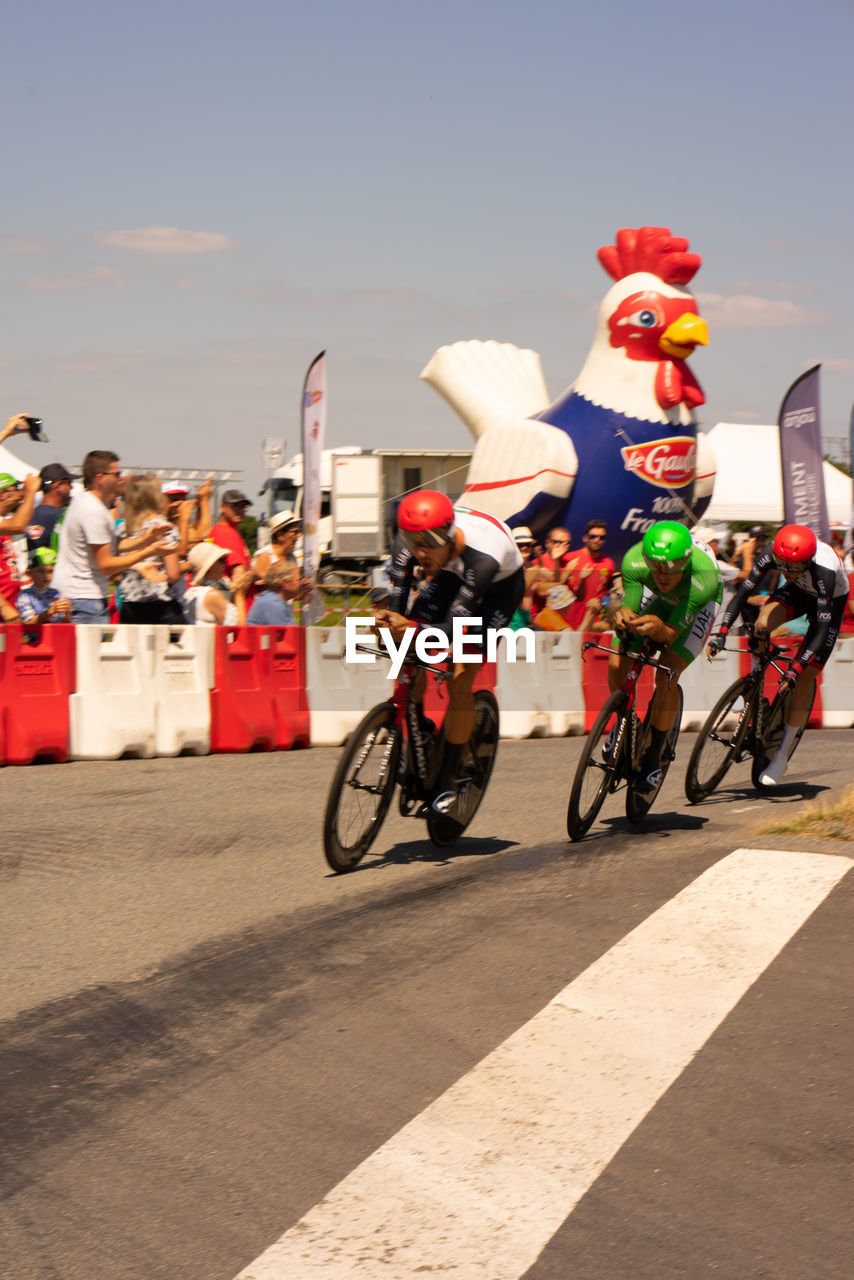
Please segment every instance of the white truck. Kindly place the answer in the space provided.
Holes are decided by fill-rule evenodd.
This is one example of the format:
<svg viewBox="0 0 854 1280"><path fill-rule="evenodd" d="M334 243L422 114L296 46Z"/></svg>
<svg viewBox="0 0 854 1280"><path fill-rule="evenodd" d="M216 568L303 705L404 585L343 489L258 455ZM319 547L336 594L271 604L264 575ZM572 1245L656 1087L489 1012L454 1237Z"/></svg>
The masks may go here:
<svg viewBox="0 0 854 1280"><path fill-rule="evenodd" d="M463 492L472 450L425 450L363 449L357 446L342 446L321 452L320 582L345 582L359 577L380 564L388 554L398 502L405 493L421 487L435 488L456 500ZM266 520L286 509L301 515L303 476L302 454L298 454L269 477L266 483Z"/></svg>

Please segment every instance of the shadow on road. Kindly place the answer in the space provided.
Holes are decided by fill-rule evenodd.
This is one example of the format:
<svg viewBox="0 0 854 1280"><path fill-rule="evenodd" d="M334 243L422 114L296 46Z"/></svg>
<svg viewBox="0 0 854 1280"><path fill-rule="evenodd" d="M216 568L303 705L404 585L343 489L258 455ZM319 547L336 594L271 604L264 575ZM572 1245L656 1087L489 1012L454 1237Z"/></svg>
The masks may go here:
<svg viewBox="0 0 854 1280"><path fill-rule="evenodd" d="M832 788L825 784L792 781L781 783L773 789L759 790L749 783L739 787L732 786L718 790L701 802L696 808L727 804L731 801L757 799L780 803L813 799Z"/></svg>
<svg viewBox="0 0 854 1280"><path fill-rule="evenodd" d="M493 855L517 847L517 842L492 838L462 837L453 845L440 848L425 839L400 843L379 856L369 855L347 874L351 875L370 870L379 870L385 867L420 863L440 866L452 864L457 858Z"/></svg>

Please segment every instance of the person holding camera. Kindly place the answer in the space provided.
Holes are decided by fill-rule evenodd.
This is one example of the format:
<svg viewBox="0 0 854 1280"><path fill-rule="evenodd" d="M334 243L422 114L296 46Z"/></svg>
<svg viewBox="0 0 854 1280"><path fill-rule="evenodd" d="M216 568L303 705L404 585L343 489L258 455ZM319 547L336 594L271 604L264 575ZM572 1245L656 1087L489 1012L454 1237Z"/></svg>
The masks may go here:
<svg viewBox="0 0 854 1280"><path fill-rule="evenodd" d="M9 473L0 473L0 593L9 604L14 606L23 583L19 570L17 553L15 545L15 536L24 534L32 515L35 496L40 487L41 481L37 473L29 475L21 482Z"/></svg>

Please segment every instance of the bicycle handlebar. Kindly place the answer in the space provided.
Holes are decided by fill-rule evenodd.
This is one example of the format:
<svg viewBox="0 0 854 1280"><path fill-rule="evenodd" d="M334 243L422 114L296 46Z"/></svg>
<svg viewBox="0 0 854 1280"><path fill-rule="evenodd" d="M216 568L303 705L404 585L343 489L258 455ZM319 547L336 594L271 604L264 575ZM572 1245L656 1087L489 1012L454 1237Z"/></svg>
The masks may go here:
<svg viewBox="0 0 854 1280"><path fill-rule="evenodd" d="M674 677L678 679L679 673L661 662L656 660L651 657L652 650L648 649L633 653L629 650L625 641L621 639L620 647L618 651L622 657L630 657L642 665L647 665L655 669L665 672L670 678ZM582 643L582 657L588 649L594 648L610 654L616 652L609 646L604 646L592 641Z"/></svg>

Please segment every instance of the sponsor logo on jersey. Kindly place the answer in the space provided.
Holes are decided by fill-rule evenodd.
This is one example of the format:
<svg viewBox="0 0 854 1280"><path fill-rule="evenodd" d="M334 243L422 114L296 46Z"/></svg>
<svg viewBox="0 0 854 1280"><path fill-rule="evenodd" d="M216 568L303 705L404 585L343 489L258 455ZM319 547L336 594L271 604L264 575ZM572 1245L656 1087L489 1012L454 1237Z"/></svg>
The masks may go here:
<svg viewBox="0 0 854 1280"><path fill-rule="evenodd" d="M696 439L682 436L669 438L621 448L625 469L636 474L650 484L667 489L679 488L691 482L694 478L696 467Z"/></svg>

